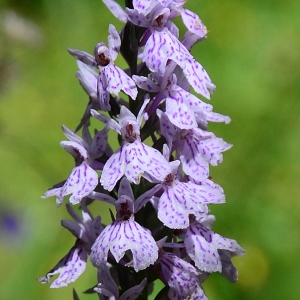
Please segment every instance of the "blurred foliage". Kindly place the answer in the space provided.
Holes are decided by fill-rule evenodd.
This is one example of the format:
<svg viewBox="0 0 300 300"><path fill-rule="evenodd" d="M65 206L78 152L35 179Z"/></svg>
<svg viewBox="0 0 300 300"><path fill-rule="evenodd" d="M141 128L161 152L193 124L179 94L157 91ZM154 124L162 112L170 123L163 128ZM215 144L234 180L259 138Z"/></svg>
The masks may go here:
<svg viewBox="0 0 300 300"><path fill-rule="evenodd" d="M210 300L229 299L300 299L300 261L298 256L300 231L300 158L299 154L300 126L300 101L299 16L300 2L296 0L281 1L209 0L189 0L187 6L198 14L210 31L207 39L193 47L193 54L204 66L217 86L217 90L211 101L216 111L231 116L231 125L213 124L209 129L235 146L224 155L224 162L212 171L213 179L224 188L227 198L227 204L211 207L217 218L214 228L218 233L237 240L246 250L246 256L233 259L239 271L239 280L237 284L229 283L218 274L214 274L203 284ZM37 282L35 278L44 275L73 245L75 238L60 226L60 220L68 217L63 207L57 209L54 198L42 200L40 196L51 186L67 177L73 165L72 159L58 144L64 137L60 128L62 123L73 129L77 125L88 102L74 75L77 68L75 61L66 51L67 46L91 52L97 42L107 40L108 23L113 22L119 30L123 24L115 20L100 0L72 1L47 0L23 1L0 1L0 153L2 160L0 182L0 272L1 278L0 291L1 299L29 299L33 300L54 299L72 299L72 290L75 286L80 299L96 299L96 296L83 295L82 291L96 283L95 269L89 264L86 272L73 284L66 288L54 290ZM94 203L93 213L104 215L104 222L109 222L108 207Z"/></svg>

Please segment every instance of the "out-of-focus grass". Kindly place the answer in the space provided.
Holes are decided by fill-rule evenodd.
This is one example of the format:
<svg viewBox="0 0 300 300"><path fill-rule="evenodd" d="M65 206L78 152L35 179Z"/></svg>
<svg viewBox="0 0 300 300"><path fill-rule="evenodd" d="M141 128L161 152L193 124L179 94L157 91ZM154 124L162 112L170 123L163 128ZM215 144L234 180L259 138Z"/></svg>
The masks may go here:
<svg viewBox="0 0 300 300"><path fill-rule="evenodd" d="M300 169L299 147L300 133L300 84L300 66L299 53L300 41L298 37L300 2L295 0L285 1L253 1L189 0L188 7L200 15L210 32L207 40L194 47L193 54L204 66L218 88L211 101L216 111L231 116L231 125L213 124L209 128L235 146L224 155L224 161L220 166L212 168L212 176L224 188L227 198L227 204L211 207L217 219L213 228L223 236L234 238L247 249L244 257L233 259L240 273L238 284L230 284L218 274L214 274L203 284L210 299L300 299L300 263L298 258L300 229L299 181ZM73 285L54 291L34 280L43 275L73 246L74 238L59 225L62 218L68 218L63 207L56 208L54 199L40 199L40 195L53 184L67 177L73 165L72 159L58 144L64 137L60 128L61 123L73 129L82 116L87 100L74 75L76 68L75 60L67 53L66 48L71 47L91 52L98 41L106 41L108 24L113 22L119 30L122 24L116 21L99 0L76 1L30 1L1 1L0 54L0 154L2 159L0 182L0 273L1 277L0 294L2 299L71 299L71 291L74 286L80 294L80 299L92 299L96 296L83 296L81 292L96 283L95 269L89 265L87 271ZM37 35L14 36L11 30L18 24L16 20L10 24L10 29L5 29L4 20L13 12L32 23ZM98 204L93 206L94 214L106 214L107 210Z"/></svg>

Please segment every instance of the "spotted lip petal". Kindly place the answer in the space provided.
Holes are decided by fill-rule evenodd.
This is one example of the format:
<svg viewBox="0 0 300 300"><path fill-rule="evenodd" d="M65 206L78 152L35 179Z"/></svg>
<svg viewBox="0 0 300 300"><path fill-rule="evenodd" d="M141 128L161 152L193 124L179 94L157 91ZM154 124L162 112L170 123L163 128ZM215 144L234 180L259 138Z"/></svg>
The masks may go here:
<svg viewBox="0 0 300 300"><path fill-rule="evenodd" d="M243 253L243 248L239 246L235 240L229 239L221 236L212 231L200 223L194 221L187 230L184 241L185 247L186 245L186 250L191 259L195 262L195 264L200 270L211 273L214 272L222 272L222 264L220 256L218 252L219 249L223 250L227 250L234 253Z"/></svg>
<svg viewBox="0 0 300 300"><path fill-rule="evenodd" d="M158 217L167 227L175 229L183 229L189 227L189 215L195 215L196 219L200 219L208 214L208 209L207 204L214 203L216 204L225 202L225 197L222 189L211 185L215 184L210 181L210 183L203 182L203 185L195 184L191 182L180 182L177 180L170 186L165 187L165 191L160 198L158 206Z"/></svg>
<svg viewBox="0 0 300 300"><path fill-rule="evenodd" d="M102 69L100 72L102 72L106 79L106 90L113 95L118 95L121 90L122 90L133 99L136 99L137 93L137 89L135 83L123 70L116 66L112 64L110 64Z"/></svg>
<svg viewBox="0 0 300 300"><path fill-rule="evenodd" d="M43 277L38 278L38 281L45 283L49 283L51 277L55 275L55 274L59 274L58 278L51 284L50 288L58 288L67 286L69 283L73 282L84 272L86 265L87 258L87 254L83 247L79 245L75 245L69 252L66 256L61 259L58 264Z"/></svg>
<svg viewBox="0 0 300 300"><path fill-rule="evenodd" d="M169 286L170 290L168 294L169 299L184 299L193 293L199 283L198 278L199 274L195 267L194 267L189 263L181 259L175 255L171 253L166 252L163 256L160 257L159 261L161 265L162 271L164 278Z"/></svg>
<svg viewBox="0 0 300 300"><path fill-rule="evenodd" d="M171 172L171 170L166 160L160 152L152 147L148 146L137 140L132 143L126 143L109 158L103 169L100 181L104 188L111 192L116 183L124 174L128 180L136 184L139 184L141 175L152 182L155 180L159 181L163 181L167 175Z"/></svg>
<svg viewBox="0 0 300 300"><path fill-rule="evenodd" d="M189 131L189 134L186 135L183 144L182 150L182 154L180 157L183 167L184 172L189 176L198 181L202 181L209 177L209 164L215 166L220 163L221 163L223 159L222 152L225 151L231 147L231 145L227 143L222 139L214 136L214 134L202 130L198 128L196 128Z"/></svg>
<svg viewBox="0 0 300 300"><path fill-rule="evenodd" d="M175 61L181 68L185 68L185 61L191 56L188 51L167 29L160 31L154 31L148 40L144 48L141 58L146 64L149 69L153 72L158 72L161 76L165 74L165 70L168 59ZM172 47L169 46L172 45Z"/></svg>
<svg viewBox="0 0 300 300"><path fill-rule="evenodd" d="M144 228L134 221L133 216L128 220L124 221L118 220L107 226L101 233L92 247L91 258L92 263L97 267L106 262L109 250L112 254L118 263L125 254L125 251L131 250L133 257L132 265L136 272L137 272L146 268L157 260L158 256L158 248L149 230Z"/></svg>
<svg viewBox="0 0 300 300"><path fill-rule="evenodd" d="M183 22L189 31L195 34L201 38L205 37L207 33L207 29L205 25L203 24L198 15L187 9L181 9L180 14L181 12L181 17Z"/></svg>
<svg viewBox="0 0 300 300"><path fill-rule="evenodd" d="M98 175L96 171L95 171L84 162L80 166L74 167L70 175L64 185L60 188L51 189L44 194L43 198L51 197L52 196L57 196L56 201L58 205L62 204L64 196L71 194L70 201L73 205L79 203L82 198L86 196L94 190L98 183Z"/></svg>

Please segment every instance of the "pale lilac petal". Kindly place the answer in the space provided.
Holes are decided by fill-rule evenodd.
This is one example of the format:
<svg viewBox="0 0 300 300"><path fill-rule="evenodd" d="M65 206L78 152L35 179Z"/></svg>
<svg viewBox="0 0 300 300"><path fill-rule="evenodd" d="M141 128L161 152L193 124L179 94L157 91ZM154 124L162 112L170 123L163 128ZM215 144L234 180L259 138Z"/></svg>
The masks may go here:
<svg viewBox="0 0 300 300"><path fill-rule="evenodd" d="M194 267L189 263L183 260L171 253L166 252L159 260L161 265L163 275L167 283L170 288L168 295L169 299L179 300L186 299L193 293L196 288L198 284L198 276L199 274L195 267Z"/></svg>
<svg viewBox="0 0 300 300"><path fill-rule="evenodd" d="M131 144L127 144L125 149L126 153L126 161L127 165L125 175L132 183L138 184L141 176L152 182L156 180L160 182L164 180L167 175L171 172L170 166L161 153L157 150L140 142L137 141Z"/></svg>
<svg viewBox="0 0 300 300"><path fill-rule="evenodd" d="M69 141L63 141L61 142L60 143L61 147L62 147L75 158L76 162L77 163L81 163L81 161L87 159L88 157L88 153L85 147L75 142Z"/></svg>
<svg viewBox="0 0 300 300"><path fill-rule="evenodd" d="M236 255L242 255L244 254L244 250L235 240L226 238L204 227L204 230L202 227L202 232L208 236L212 237L212 242L215 246L217 249L226 250L227 250L235 254Z"/></svg>
<svg viewBox="0 0 300 300"><path fill-rule="evenodd" d="M109 27L108 46L112 60L115 61L117 57L120 50L121 42L121 40L119 34L116 29L114 25L110 24Z"/></svg>
<svg viewBox="0 0 300 300"><path fill-rule="evenodd" d="M94 56L84 51L79 50L75 49L67 48L68 52L78 60L79 60L88 65L91 67L96 68L97 66L97 62L96 64L95 58Z"/></svg>
<svg viewBox="0 0 300 300"><path fill-rule="evenodd" d="M58 200L71 193L70 201L73 205L79 203L82 198L86 196L94 190L98 183L98 174L90 167L84 162L80 166L74 167L70 175L64 185L61 189L59 194L57 196Z"/></svg>
<svg viewBox="0 0 300 300"><path fill-rule="evenodd" d="M82 137L85 142L86 142L88 148L92 143L92 138L89 130L89 126L88 125L84 125L82 129Z"/></svg>
<svg viewBox="0 0 300 300"><path fill-rule="evenodd" d="M102 0L103 2L115 17L122 22L125 23L127 22L127 15L124 11L123 9L116 1L112 0Z"/></svg>
<svg viewBox="0 0 300 300"><path fill-rule="evenodd" d="M97 87L97 97L99 102L100 108L104 111L110 111L111 108L109 103L110 99L109 91L107 90L108 86L107 79L104 73L100 71L98 78Z"/></svg>
<svg viewBox="0 0 300 300"><path fill-rule="evenodd" d="M76 72L76 76L78 79L80 84L85 91L89 96L93 98L97 98L97 80L98 74L95 72L93 68L89 66L78 60L77 59L77 64L80 70Z"/></svg>
<svg viewBox="0 0 300 300"><path fill-rule="evenodd" d="M116 183L124 174L131 183L139 184L141 176L152 182L154 180L163 181L167 175L171 172L171 170L167 162L161 153L157 150L138 141L131 143L126 143L117 151L112 155L106 163L103 169L100 181L104 188L111 192Z"/></svg>
<svg viewBox="0 0 300 300"><path fill-rule="evenodd" d="M145 112L146 108L146 107L150 101L150 97L149 94L146 94L144 98L144 101L136 118L136 124L139 125L140 128L142 125L143 120L148 120L149 116L147 112ZM139 131L138 131L139 133L141 132Z"/></svg>
<svg viewBox="0 0 300 300"><path fill-rule="evenodd" d="M208 99L210 99L210 94L214 92L215 88L215 86L211 81L207 73L200 63L199 63L192 57L191 57L187 59L185 67L182 67L184 75L186 76L186 78L191 86L193 87L196 92L202 95Z"/></svg>
<svg viewBox="0 0 300 300"><path fill-rule="evenodd" d="M134 0L132 1L133 5L134 9L135 9L140 13L146 16L146 15L150 13L155 6L160 2L156 0Z"/></svg>
<svg viewBox="0 0 300 300"><path fill-rule="evenodd" d="M121 181L119 186L118 193L118 199L122 198L120 197L123 196L127 196L131 199L134 199L134 195L129 181L124 177Z"/></svg>
<svg viewBox="0 0 300 300"><path fill-rule="evenodd" d="M78 246L74 246L65 257L61 259L59 263L43 277L38 278L38 281L45 283L49 283L51 277L56 274L59 274L59 277L51 284L50 288L58 288L67 286L70 283L75 281L84 271L86 267L87 255L86 251L82 247Z"/></svg>
<svg viewBox="0 0 300 300"><path fill-rule="evenodd" d="M171 123L167 115L163 112L158 109L157 110L156 112L160 120L160 130L162 135L166 138L168 146L170 150L172 149L172 145L173 139L176 135L177 133L177 129L175 125Z"/></svg>
<svg viewBox="0 0 300 300"><path fill-rule="evenodd" d="M94 137L91 144L91 154L90 154L92 158L97 158L101 156L102 156L106 149L108 144L108 133L109 129L106 125L106 127L100 131L97 132Z"/></svg>
<svg viewBox="0 0 300 300"><path fill-rule="evenodd" d="M160 90L160 88L158 84L157 84L153 81L147 77L134 75L132 77L135 82L137 86L146 91L153 92L159 92Z"/></svg>
<svg viewBox="0 0 300 300"><path fill-rule="evenodd" d="M218 250L222 266L222 270L221 274L225 277L230 281L232 282L236 282L238 278L238 272L236 268L234 266L231 260L232 256L236 255L235 254L227 250Z"/></svg>
<svg viewBox="0 0 300 300"><path fill-rule="evenodd" d="M53 188L46 191L43 196L40 197L42 198L46 198L54 196L58 197L56 199L57 206L58 205L59 206L61 205L63 201L63 197L60 196L60 192L62 188L61 187L59 188Z"/></svg>
<svg viewBox="0 0 300 300"><path fill-rule="evenodd" d="M195 262L195 264L199 269L209 273L214 272L222 272L222 262L218 250L227 250L238 255L242 255L244 252L243 248L234 240L223 237L207 228L200 223L194 221L187 230L186 235L184 241L186 248L186 250L191 259Z"/></svg>
<svg viewBox="0 0 300 300"><path fill-rule="evenodd" d="M159 31L163 29L168 29L167 25L170 17L170 9L162 6L160 5L158 5L150 12L149 17L149 18L151 22L151 29L153 30L157 30ZM178 36L175 37L178 38Z"/></svg>
<svg viewBox="0 0 300 300"><path fill-rule="evenodd" d="M191 299L196 300L209 300L205 294L201 286L199 284L191 295Z"/></svg>
<svg viewBox="0 0 300 300"><path fill-rule="evenodd" d="M226 151L232 147L232 145L225 142L222 138L214 137L214 138L202 140L198 145L198 150L203 156L211 165L215 166L222 162L223 161L223 157L222 152Z"/></svg>
<svg viewBox="0 0 300 300"><path fill-rule="evenodd" d="M194 222L190 226L187 230L186 235L184 241L185 247L186 245L186 250L191 259L195 262L195 264L200 270L211 273L214 272L221 272L222 267L218 251L212 240L213 232L206 228L200 223Z"/></svg>
<svg viewBox="0 0 300 300"><path fill-rule="evenodd" d="M172 185L166 188L166 190L160 198L158 208L158 217L168 228L181 229L189 227L189 215L193 215L198 219L200 219L208 213L208 209L207 204L216 204L225 202L225 197L223 191L219 186L215 187L211 181L202 185L198 185L191 182L186 183L176 180Z"/></svg>
<svg viewBox="0 0 300 300"><path fill-rule="evenodd" d="M189 141L185 143L182 152L185 155L181 155L180 158L181 161L183 166L183 171L184 171L186 175L190 176L196 180L198 181L202 181L208 178L209 174L209 164L207 160L198 152L198 143L192 140L189 140Z"/></svg>
<svg viewBox="0 0 300 300"><path fill-rule="evenodd" d="M124 175L126 168L126 164L125 159L126 157L122 147L118 150L108 159L103 168L100 180L100 182L104 188L105 189L109 191L111 191L114 187L118 180Z"/></svg>
<svg viewBox="0 0 300 300"><path fill-rule="evenodd" d="M191 11L187 9L183 9L182 8L181 13L182 20L185 25L189 31L193 33L202 38L203 37L207 34L207 30L205 26L200 19L198 15Z"/></svg>
<svg viewBox="0 0 300 300"><path fill-rule="evenodd" d="M96 192L92 192L89 194L89 198L101 201L108 203L112 205L115 205L116 199L112 197L109 195L102 193Z"/></svg>
<svg viewBox="0 0 300 300"><path fill-rule="evenodd" d="M84 163L78 167L74 168L72 172L65 185L66 189L64 189L64 194L69 194L71 191L72 195L70 198L70 202L73 204L79 203L82 198L86 196L94 190L98 183L98 173L86 164Z"/></svg>
<svg viewBox="0 0 300 300"><path fill-rule="evenodd" d="M117 132L117 133L121 134L120 129L120 125L114 120L107 116L103 114L98 113L96 110L92 109L91 110L91 115L93 116L102 122L110 128Z"/></svg>
<svg viewBox="0 0 300 300"><path fill-rule="evenodd" d="M118 220L107 226L101 233L92 247L91 252L91 260L94 266L99 266L107 261L108 250L109 250L118 263L127 250L131 250L133 257L132 265L136 272L137 272L146 268L157 260L158 256L158 248L152 236L150 231L144 228L134 221L132 216L128 221L120 221Z"/></svg>
<svg viewBox="0 0 300 300"><path fill-rule="evenodd" d="M68 128L64 125L62 125L62 128L63 132L68 139L72 142L76 143L86 148L87 147L87 143L79 136L73 131ZM83 153L86 151L82 151Z"/></svg>
<svg viewBox="0 0 300 300"><path fill-rule="evenodd" d="M198 127L195 116L192 110L185 105L184 103L184 99L180 97L180 95L176 93L174 93L174 95L166 98L166 113L170 121L176 126L181 129L190 129Z"/></svg>
<svg viewBox="0 0 300 300"><path fill-rule="evenodd" d="M143 27L149 28L151 24L149 20L146 18L144 14L138 12L137 10L126 8L126 10L125 10L128 16L128 20L132 23L138 26Z"/></svg>
<svg viewBox="0 0 300 300"><path fill-rule="evenodd" d="M179 99L179 97L183 99L182 101L192 110L196 112L199 111L208 112L212 111L212 105L209 104L202 101L194 95L187 91L186 91L181 87L177 85L173 85L172 87L172 91L176 91L177 96Z"/></svg>
<svg viewBox="0 0 300 300"><path fill-rule="evenodd" d="M168 21L166 25L169 30L173 36L174 35L178 40L179 36L179 31L178 27L173 23L174 22Z"/></svg>
<svg viewBox="0 0 300 300"><path fill-rule="evenodd" d="M104 68L101 71L104 75L106 77L107 87L106 86L107 91L113 95L118 95L121 90L122 90L133 99L136 99L137 93L137 89L134 81L122 70L118 67L114 65L109 65Z"/></svg>
<svg viewBox="0 0 300 300"><path fill-rule="evenodd" d="M231 118L227 116L217 113L213 112L205 112L205 116L207 121L216 122L224 122L225 124L229 124L231 122Z"/></svg>
<svg viewBox="0 0 300 300"><path fill-rule="evenodd" d="M140 133L140 125L137 121L137 117L125 106L123 105L120 110L119 121L119 125L121 129L121 133L124 140L126 141L130 140L131 142L131 135L134 135L134 140L135 140L139 137ZM130 131L127 127L127 125L130 125ZM126 137L130 135L130 138Z"/></svg>
<svg viewBox="0 0 300 300"><path fill-rule="evenodd" d="M164 75L166 66L166 64L169 59L175 61L183 70L185 67L185 63L187 59L191 57L191 56L187 49L179 42L177 38L172 35L168 30L163 30L161 31L154 31L148 40L141 55L142 62L145 62L150 71L159 73L160 75Z"/></svg>

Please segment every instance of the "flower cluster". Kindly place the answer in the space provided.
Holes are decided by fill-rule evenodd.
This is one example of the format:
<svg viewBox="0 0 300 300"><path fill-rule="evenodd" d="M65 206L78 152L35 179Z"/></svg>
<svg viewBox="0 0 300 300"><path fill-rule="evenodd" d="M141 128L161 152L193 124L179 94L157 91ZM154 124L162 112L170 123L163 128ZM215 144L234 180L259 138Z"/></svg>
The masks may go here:
<svg viewBox="0 0 300 300"><path fill-rule="evenodd" d="M57 205L61 205L65 196L70 195L70 204L80 204L82 219L76 214L71 205L67 204L68 211L76 222L63 220L61 224L77 237L75 244L63 259L39 281L47 283L54 274L60 274L50 286L56 288L65 286L77 279L84 271L88 255L97 270L97 281L89 291L97 293L100 299L146 299L151 292L155 280L160 279L166 286L159 293L159 299L207 299L201 284L212 272L218 272L234 283L237 279L237 271L231 261L231 256L244 254L244 250L234 240L223 237L211 230L215 217L210 214L209 205L225 203L224 190L210 178L210 165L215 166L222 162L222 153L232 146L208 130L208 122L230 122L230 118L214 112L212 106L191 93L192 89L202 98L209 99L216 88L206 71L190 52L195 43L206 38L207 30L198 16L184 7L186 0L127 0L125 10L115 0L103 0L111 13L126 25L119 31L111 24L108 30L108 43L101 42L96 45L93 55L80 50L69 49L69 53L76 58L79 69L75 75L90 99L80 123L74 132L63 126L63 131L68 140L60 143L75 159L75 165L68 178L45 193L43 197L56 196ZM115 207L116 214L112 216L112 222L106 226L101 223L100 215L94 219L87 207L96 201L105 201ZM179 39L179 30L172 20L180 16L187 30ZM128 64L128 69L123 70L114 64L119 52ZM109 142L109 131L115 131L119 136L119 145L114 152L115 145ZM90 118L98 119L103 129L92 132ZM82 128L82 136L75 134Z"/></svg>

